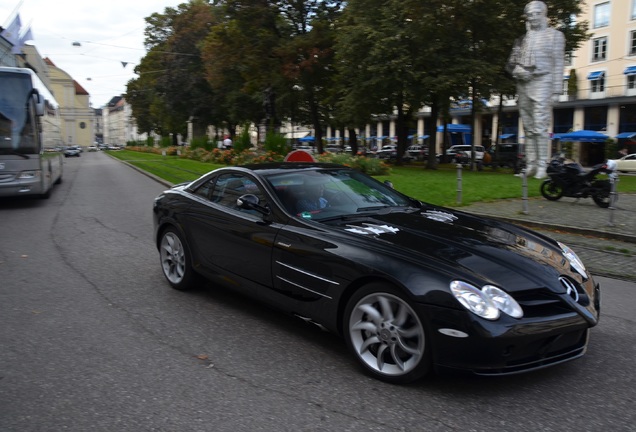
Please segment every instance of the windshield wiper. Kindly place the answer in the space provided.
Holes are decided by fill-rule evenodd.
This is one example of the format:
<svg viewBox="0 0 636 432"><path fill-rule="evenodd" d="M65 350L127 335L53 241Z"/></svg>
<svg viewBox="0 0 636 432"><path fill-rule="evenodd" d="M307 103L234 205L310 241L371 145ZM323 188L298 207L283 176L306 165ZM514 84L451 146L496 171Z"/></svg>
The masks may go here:
<svg viewBox="0 0 636 432"><path fill-rule="evenodd" d="M25 159L30 159L30 157L29 156L11 149L0 149L0 154L10 154L19 156Z"/></svg>
<svg viewBox="0 0 636 432"><path fill-rule="evenodd" d="M385 205L377 205L379 206L375 206L361 207L356 210L358 213L362 212L373 211L377 211L391 206Z"/></svg>

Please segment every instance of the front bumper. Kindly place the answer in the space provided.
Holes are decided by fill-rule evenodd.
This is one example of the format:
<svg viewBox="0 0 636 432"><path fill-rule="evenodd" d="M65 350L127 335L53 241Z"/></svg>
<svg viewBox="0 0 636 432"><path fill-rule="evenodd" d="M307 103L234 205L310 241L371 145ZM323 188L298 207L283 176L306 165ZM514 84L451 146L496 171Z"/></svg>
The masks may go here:
<svg viewBox="0 0 636 432"><path fill-rule="evenodd" d="M564 298L561 305L543 309L548 313L534 313L517 320L505 315L494 321L485 320L467 311L434 306L423 306L422 313L429 317L432 355L434 364L437 370L447 369L468 371L478 375L510 375L540 369L579 358L585 354L589 336L589 328L597 324L600 291L597 285L591 304L586 308L567 307L570 302Z"/></svg>

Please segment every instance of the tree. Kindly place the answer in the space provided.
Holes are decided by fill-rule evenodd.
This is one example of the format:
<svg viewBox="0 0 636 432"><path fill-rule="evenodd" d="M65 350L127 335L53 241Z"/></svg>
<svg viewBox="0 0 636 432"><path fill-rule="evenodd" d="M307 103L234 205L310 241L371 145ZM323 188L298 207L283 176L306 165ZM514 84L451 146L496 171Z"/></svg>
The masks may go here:
<svg viewBox="0 0 636 432"><path fill-rule="evenodd" d="M571 69L570 72L568 79L567 90L569 98L572 100L577 98L578 90L578 80L577 76L576 71L575 69Z"/></svg>
<svg viewBox="0 0 636 432"><path fill-rule="evenodd" d="M261 110L251 120L258 124L265 118L272 120L268 126L273 127L279 123L281 116L292 117L313 124L320 151L321 137L325 116L323 89L328 88L333 53L331 24L338 12L340 1L270 1L264 0L252 1L228 0L221 2L226 19L222 24L213 28L204 45L207 78L212 86L236 95L246 95L253 101L262 101Z"/></svg>
<svg viewBox="0 0 636 432"><path fill-rule="evenodd" d="M213 108L215 95L205 79L198 43L207 36L210 27L215 21L214 8L205 0L192 0L175 8L166 8L163 14L156 13L146 18L147 26L145 32L146 39L145 44L149 52L135 69L141 78L129 82L128 89L134 114L141 125L153 125L159 133L173 132L173 142L177 144L177 135L186 133L186 122L190 120L195 126L195 135L205 135L205 127L216 122ZM152 116L144 120L145 116Z"/></svg>
<svg viewBox="0 0 636 432"><path fill-rule="evenodd" d="M397 164L401 164L403 155L406 149L408 127L413 121L413 115L420 107L424 98L426 75L421 65L423 49L417 34L418 7L416 1L378 0L355 0L349 2L343 14L342 22L338 29L336 49L337 68L339 72L339 84L337 88L338 106L338 115L356 122L371 118L374 114L393 113L396 119L396 129L398 148Z"/></svg>

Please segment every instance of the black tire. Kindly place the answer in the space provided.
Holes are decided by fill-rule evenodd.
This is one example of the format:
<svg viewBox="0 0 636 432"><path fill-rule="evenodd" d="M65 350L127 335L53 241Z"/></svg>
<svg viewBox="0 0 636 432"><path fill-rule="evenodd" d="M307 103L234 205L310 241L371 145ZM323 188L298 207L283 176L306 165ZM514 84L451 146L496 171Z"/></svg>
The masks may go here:
<svg viewBox="0 0 636 432"><path fill-rule="evenodd" d="M431 368L431 356L425 322L417 313L408 299L393 286L383 283L372 283L362 288L352 296L345 309L343 323L343 332L347 346L367 373L377 379L394 384L405 384L424 377Z"/></svg>
<svg viewBox="0 0 636 432"><path fill-rule="evenodd" d="M559 200L563 196L564 192L562 187L554 182L550 179L546 179L541 185L540 190L543 197L549 200L554 201Z"/></svg>
<svg viewBox="0 0 636 432"><path fill-rule="evenodd" d="M187 245L177 230L173 227L169 227L163 231L159 245L161 267L164 275L173 288L179 290L187 290L193 288L198 281L199 277L194 271L191 264L191 259Z"/></svg>
<svg viewBox="0 0 636 432"><path fill-rule="evenodd" d="M611 198L611 185L609 181L605 180L600 180L593 182L592 186L600 191L592 196L593 201L601 208L608 208L610 204Z"/></svg>

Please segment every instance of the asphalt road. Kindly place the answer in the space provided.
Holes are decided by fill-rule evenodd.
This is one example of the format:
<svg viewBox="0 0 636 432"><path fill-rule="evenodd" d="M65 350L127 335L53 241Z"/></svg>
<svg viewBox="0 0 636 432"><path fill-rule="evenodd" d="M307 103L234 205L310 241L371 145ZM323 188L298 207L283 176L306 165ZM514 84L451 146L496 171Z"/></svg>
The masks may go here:
<svg viewBox="0 0 636 432"><path fill-rule="evenodd" d="M164 187L102 153L84 153L82 157L66 160L64 180L48 200L0 200L0 431L398 431L636 431L636 387L634 365L636 354L636 283L599 278L603 288L603 315L600 325L593 329L588 354L581 359L538 372L503 378L481 378L453 375L435 376L411 386L392 386L364 376L337 337L224 290L212 287L184 294L170 289L160 270L152 236L151 208L153 199Z"/></svg>

